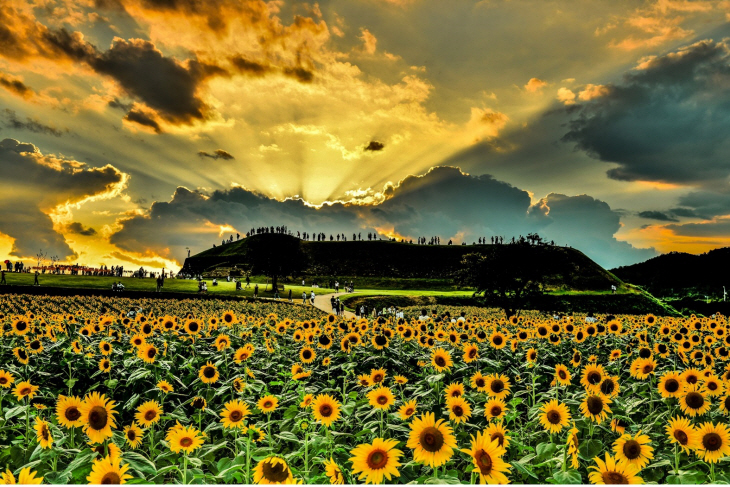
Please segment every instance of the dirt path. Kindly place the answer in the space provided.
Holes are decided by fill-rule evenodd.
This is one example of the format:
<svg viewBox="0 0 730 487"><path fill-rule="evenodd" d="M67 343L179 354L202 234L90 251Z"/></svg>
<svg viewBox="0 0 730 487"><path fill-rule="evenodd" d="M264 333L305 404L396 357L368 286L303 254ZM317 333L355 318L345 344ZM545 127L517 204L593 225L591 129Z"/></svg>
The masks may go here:
<svg viewBox="0 0 730 487"><path fill-rule="evenodd" d="M327 313L331 313L332 311L331 301L330 300L332 296L339 296L335 293L317 295L315 290L315 301L314 305L319 309ZM344 310L344 318L354 318L355 314L349 311ZM343 292L338 295L344 294Z"/></svg>

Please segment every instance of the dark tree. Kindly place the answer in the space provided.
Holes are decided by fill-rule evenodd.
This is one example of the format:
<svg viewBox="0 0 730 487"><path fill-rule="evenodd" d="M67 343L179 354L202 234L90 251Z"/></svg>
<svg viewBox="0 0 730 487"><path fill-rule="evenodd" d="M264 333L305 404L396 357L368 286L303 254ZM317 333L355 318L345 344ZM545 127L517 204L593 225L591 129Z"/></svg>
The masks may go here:
<svg viewBox="0 0 730 487"><path fill-rule="evenodd" d="M289 235L271 233L253 237L248 243L245 256L247 270L252 274L260 274L271 278L274 290L276 290L279 278L297 274L306 268L306 256L301 247L301 240Z"/></svg>
<svg viewBox="0 0 730 487"><path fill-rule="evenodd" d="M508 318L518 313L528 301L543 294L547 278L554 272L549 258L539 249L525 243L506 246L493 247L486 253L470 253L463 256L461 269L456 274L457 285L475 288L474 296L483 295L487 304L503 309Z"/></svg>

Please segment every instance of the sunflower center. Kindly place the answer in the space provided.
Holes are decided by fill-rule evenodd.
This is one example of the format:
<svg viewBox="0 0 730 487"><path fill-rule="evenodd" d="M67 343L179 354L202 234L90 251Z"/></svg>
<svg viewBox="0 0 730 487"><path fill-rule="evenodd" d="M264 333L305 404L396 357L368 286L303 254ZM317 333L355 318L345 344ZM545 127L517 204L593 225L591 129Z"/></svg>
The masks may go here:
<svg viewBox="0 0 730 487"><path fill-rule="evenodd" d="M157 351L156 350L154 347L151 347L147 352L147 357L151 359L155 357Z"/></svg>
<svg viewBox="0 0 730 487"><path fill-rule="evenodd" d="M500 345L504 342L503 341L501 336L495 336L493 339L493 343L496 345Z"/></svg>
<svg viewBox="0 0 730 487"><path fill-rule="evenodd" d="M23 396L29 395L31 392L32 391L30 387L23 387L19 392L20 395Z"/></svg>
<svg viewBox="0 0 730 487"><path fill-rule="evenodd" d="M377 397L377 403L381 405L383 405L387 404L388 400L387 396L383 395L381 395Z"/></svg>
<svg viewBox="0 0 730 487"><path fill-rule="evenodd" d="M27 328L27 324L25 322L21 321L17 323L17 329L20 331L22 331L26 329Z"/></svg>
<svg viewBox="0 0 730 487"><path fill-rule="evenodd" d="M198 330L198 324L196 323L191 323L189 326L189 330L192 332L197 332Z"/></svg>
<svg viewBox="0 0 730 487"><path fill-rule="evenodd" d="M190 447L193 443L193 442L192 438L188 437L182 437L184 438L180 439L180 445L185 448L186 448Z"/></svg>
<svg viewBox="0 0 730 487"><path fill-rule="evenodd" d="M599 415L603 410L603 405L604 407L603 401L600 397L596 396L592 396L587 399L586 403L588 411L593 415Z"/></svg>
<svg viewBox="0 0 730 487"><path fill-rule="evenodd" d="M487 452L481 449L475 453L474 457L477 467L479 468L481 475L489 475L492 470L493 462L491 456Z"/></svg>
<svg viewBox="0 0 730 487"><path fill-rule="evenodd" d="M594 385L599 383L601 381L602 377L600 373L594 371L587 373L587 380L590 384Z"/></svg>
<svg viewBox="0 0 730 487"><path fill-rule="evenodd" d="M468 355L469 358L474 358L477 354L477 350L473 348L469 350Z"/></svg>
<svg viewBox="0 0 730 487"><path fill-rule="evenodd" d="M490 388L493 393L499 393L503 391L504 389L504 382L500 379L496 379L491 382Z"/></svg>
<svg viewBox="0 0 730 487"><path fill-rule="evenodd" d="M130 430L127 432L127 436L128 440L133 441L136 439L136 434L134 430Z"/></svg>
<svg viewBox="0 0 730 487"><path fill-rule="evenodd" d="M47 441L49 439L50 433L47 427L46 428L45 424L41 430L41 435L43 439Z"/></svg>
<svg viewBox="0 0 730 487"><path fill-rule="evenodd" d="M36 340L35 339L32 343L31 341L31 348L36 350L40 348L40 342Z"/></svg>
<svg viewBox="0 0 730 487"><path fill-rule="evenodd" d="M614 391L615 387L613 380L606 380L601 383L600 389L602 393L606 394L610 394Z"/></svg>
<svg viewBox="0 0 730 487"><path fill-rule="evenodd" d="M628 484L628 478L620 472L608 471L601 474L605 484Z"/></svg>
<svg viewBox="0 0 730 487"><path fill-rule="evenodd" d="M108 414L106 408L99 406L94 406L90 411L88 417L88 422L91 427L96 430L100 430L107 426L108 420Z"/></svg>
<svg viewBox="0 0 730 487"><path fill-rule="evenodd" d="M333 408L328 404L323 404L325 405L320 406L319 411L320 415L324 417L329 417L331 416L333 412Z"/></svg>
<svg viewBox="0 0 730 487"><path fill-rule="evenodd" d="M374 375L372 379L373 383L380 383L384 378L382 374L378 373Z"/></svg>
<svg viewBox="0 0 730 487"><path fill-rule="evenodd" d="M265 409L268 409L272 407L273 405L273 403L269 400L267 400L263 405Z"/></svg>
<svg viewBox="0 0 730 487"><path fill-rule="evenodd" d="M685 379L688 384L695 384L698 382L698 378L696 375L692 374L688 375L687 375Z"/></svg>
<svg viewBox="0 0 730 487"><path fill-rule="evenodd" d="M710 382L707 382L706 386L709 390L714 391L718 389L718 385L717 383L713 381L708 381Z"/></svg>
<svg viewBox="0 0 730 487"><path fill-rule="evenodd" d="M678 391L680 386L679 381L675 379L672 378L667 380L664 385L665 390L670 393L674 393Z"/></svg>
<svg viewBox="0 0 730 487"><path fill-rule="evenodd" d="M121 480L119 476L116 472L107 472L102 478L100 483L103 484L120 484Z"/></svg>
<svg viewBox="0 0 730 487"><path fill-rule="evenodd" d="M475 381L475 382L478 388L483 388L485 385L485 380L481 378L480 378Z"/></svg>
<svg viewBox="0 0 730 487"><path fill-rule="evenodd" d="M441 356L436 356L434 360L434 361L438 367L444 367L446 364L446 360Z"/></svg>
<svg viewBox="0 0 730 487"><path fill-rule="evenodd" d="M239 410L233 410L229 415L229 420L233 422L237 422L241 420L243 416L242 412Z"/></svg>
<svg viewBox="0 0 730 487"><path fill-rule="evenodd" d="M463 408L459 405L455 405L452 410L454 414L454 415L458 417L463 416L464 412Z"/></svg>
<svg viewBox="0 0 730 487"><path fill-rule="evenodd" d="M501 407L497 405L496 405L491 408L490 413L493 417L497 417L501 415L502 411Z"/></svg>
<svg viewBox="0 0 730 487"><path fill-rule="evenodd" d="M64 413L65 418L70 421L74 421L78 420L81 415L80 411L74 406L70 406L72 407L67 408Z"/></svg>
<svg viewBox="0 0 730 487"><path fill-rule="evenodd" d="M689 440L688 436L684 431L680 430L676 430L673 435L676 440L682 445L685 446L688 444L688 440Z"/></svg>
<svg viewBox="0 0 730 487"><path fill-rule="evenodd" d="M566 375L565 371L561 370L558 373L558 375L561 380L565 380L566 379Z"/></svg>
<svg viewBox="0 0 730 487"><path fill-rule="evenodd" d="M503 434L499 432L494 432L496 433L491 434L490 438L493 442L496 438L498 441L499 446L503 446L504 440L504 436Z"/></svg>
<svg viewBox="0 0 730 487"><path fill-rule="evenodd" d="M555 410L552 410L547 413L547 417L548 421L552 424L558 424L562 421L562 417L559 411Z"/></svg>
<svg viewBox="0 0 730 487"><path fill-rule="evenodd" d="M302 355L305 360L309 360L310 359L312 355L311 351L307 350L305 350Z"/></svg>
<svg viewBox="0 0 730 487"><path fill-rule="evenodd" d="M424 429L420 434L419 440L422 448L427 451L432 453L439 451L443 447L444 443L444 438L442 433L435 427L431 426Z"/></svg>
<svg viewBox="0 0 730 487"><path fill-rule="evenodd" d="M414 414L415 410L411 407L410 407L405 410L405 414L406 416L410 416L410 415Z"/></svg>
<svg viewBox="0 0 730 487"><path fill-rule="evenodd" d="M700 392L692 392L688 393L685 399L687 406L692 409L698 409L702 408L705 402L703 395Z"/></svg>
<svg viewBox="0 0 730 487"><path fill-rule="evenodd" d="M8 378L6 377L0 377L0 385L4 385L8 383Z"/></svg>
<svg viewBox="0 0 730 487"><path fill-rule="evenodd" d="M623 452L626 457L630 460L636 459L640 456L641 452L641 445L635 440L629 440L624 444L623 448Z"/></svg>
<svg viewBox="0 0 730 487"><path fill-rule="evenodd" d="M703 436L702 440L702 444L705 450L710 451L716 451L720 449L723 445L723 441L720 435L714 432L712 432Z"/></svg>
<svg viewBox="0 0 730 487"><path fill-rule="evenodd" d="M654 369L654 368L653 364L645 364L642 369L643 373L646 374L647 374L653 371Z"/></svg>
<svg viewBox="0 0 730 487"><path fill-rule="evenodd" d="M384 468L388 462L388 456L387 452L379 449L371 452L367 457L366 462L369 468L375 470Z"/></svg>
<svg viewBox="0 0 730 487"><path fill-rule="evenodd" d="M203 371L203 375L208 379L210 379L214 377L216 372L214 368L209 366L206 366Z"/></svg>
<svg viewBox="0 0 730 487"><path fill-rule="evenodd" d="M157 412L153 410L148 410L145 414L144 416L145 420L150 421L151 421L157 417Z"/></svg>

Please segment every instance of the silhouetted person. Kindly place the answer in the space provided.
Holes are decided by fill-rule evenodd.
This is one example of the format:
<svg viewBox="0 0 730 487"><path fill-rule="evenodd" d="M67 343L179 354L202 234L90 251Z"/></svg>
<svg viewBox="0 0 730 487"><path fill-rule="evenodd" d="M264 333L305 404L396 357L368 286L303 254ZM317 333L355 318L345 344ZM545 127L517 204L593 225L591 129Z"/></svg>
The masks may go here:
<svg viewBox="0 0 730 487"><path fill-rule="evenodd" d="M39 273L36 269L35 273L35 277L33 285L36 286L40 286L39 281Z"/></svg>
<svg viewBox="0 0 730 487"><path fill-rule="evenodd" d="M1 277L0 282L0 284L7 284L6 280L5 271L6 270L2 270L0 273Z"/></svg>

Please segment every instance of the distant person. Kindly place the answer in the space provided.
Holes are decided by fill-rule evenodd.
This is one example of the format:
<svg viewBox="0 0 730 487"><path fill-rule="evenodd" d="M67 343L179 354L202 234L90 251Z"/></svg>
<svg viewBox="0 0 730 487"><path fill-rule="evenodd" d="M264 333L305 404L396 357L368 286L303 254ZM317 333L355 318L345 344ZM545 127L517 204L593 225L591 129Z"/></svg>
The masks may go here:
<svg viewBox="0 0 730 487"><path fill-rule="evenodd" d="M292 291L291 286L288 294L288 299L291 304L293 301L292 295Z"/></svg>
<svg viewBox="0 0 730 487"><path fill-rule="evenodd" d="M274 299L279 300L277 299L281 299L280 298L278 290L278 285L276 285L274 289Z"/></svg>
<svg viewBox="0 0 730 487"><path fill-rule="evenodd" d="M307 294L306 291L303 291L302 296L303 301L302 302L303 305L306 305L307 298Z"/></svg>
<svg viewBox="0 0 730 487"><path fill-rule="evenodd" d="M311 305L314 306L315 300L315 294L314 290L311 290L310 301L311 301Z"/></svg>
<svg viewBox="0 0 730 487"><path fill-rule="evenodd" d="M611 285L611 288L612 294L616 294L617 289L615 285Z"/></svg>
<svg viewBox="0 0 730 487"><path fill-rule="evenodd" d="M335 292L338 293L339 291L339 281L336 281L335 284Z"/></svg>
<svg viewBox="0 0 730 487"><path fill-rule="evenodd" d="M36 269L35 274L35 276L33 285L36 286L40 286L39 281L39 273Z"/></svg>
<svg viewBox="0 0 730 487"><path fill-rule="evenodd" d="M237 280L235 284L235 289L236 291L240 291L242 290L242 286L240 281Z"/></svg>
<svg viewBox="0 0 730 487"><path fill-rule="evenodd" d="M1 277L0 282L0 284L7 284L6 280L5 271L6 270L2 270L0 273Z"/></svg>
<svg viewBox="0 0 730 487"><path fill-rule="evenodd" d="M258 297L258 293L259 287L257 283L254 288L254 290L253 297L256 298Z"/></svg>
<svg viewBox="0 0 730 487"><path fill-rule="evenodd" d="M246 278L246 286L244 287L249 288L250 286L250 276L247 275Z"/></svg>

